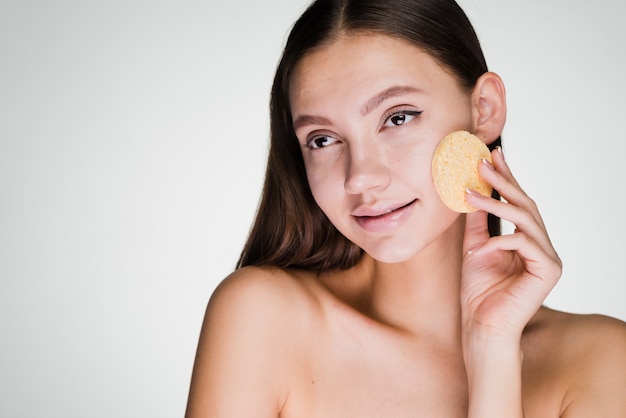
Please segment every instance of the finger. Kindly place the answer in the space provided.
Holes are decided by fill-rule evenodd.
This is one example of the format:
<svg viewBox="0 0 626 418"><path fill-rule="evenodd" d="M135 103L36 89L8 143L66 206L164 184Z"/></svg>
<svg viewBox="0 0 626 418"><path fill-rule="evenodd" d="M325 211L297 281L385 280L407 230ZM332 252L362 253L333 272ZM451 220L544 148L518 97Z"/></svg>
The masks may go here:
<svg viewBox="0 0 626 418"><path fill-rule="evenodd" d="M502 196L508 204L494 205L494 199L486 200L482 198L482 202L488 206L482 206L477 202L472 202L474 198L468 198L468 202L478 208L484 210L510 222L516 225L517 228L523 230L532 235L534 239L539 240L547 246L551 246L545 225L536 204L519 186L517 182L513 177L505 162L501 152L494 151L493 156L493 162L498 166L498 170L492 165L485 161L479 165L479 174L494 187ZM538 229L534 227L538 225Z"/></svg>
<svg viewBox="0 0 626 418"><path fill-rule="evenodd" d="M479 172L482 177L494 187L507 202L515 206L522 208L532 215L536 222L545 230L545 225L536 204L525 192L512 174L508 165L505 160L501 151L497 150L492 152L492 164L486 161L479 165Z"/></svg>
<svg viewBox="0 0 626 418"><path fill-rule="evenodd" d="M465 229L463 248L464 254L475 249L484 244L489 238L487 213L483 211L477 211L466 214Z"/></svg>
<svg viewBox="0 0 626 418"><path fill-rule="evenodd" d="M508 180L521 190L521 187L513 175L505 159L502 149L499 147L491 152L492 162L493 165L496 169L499 172Z"/></svg>
<svg viewBox="0 0 626 418"><path fill-rule="evenodd" d="M558 257L549 238L545 225L536 204L522 189L512 174L500 148L498 148L492 152L492 164L485 160L478 167L480 175L498 191L506 201L501 201L470 192L466 197L469 204L481 210L495 215L514 224L517 231L524 232L541 246L544 251L552 256Z"/></svg>
<svg viewBox="0 0 626 418"><path fill-rule="evenodd" d="M494 237L473 252L471 256L484 256L495 251L513 251L523 260L526 271L531 275L546 283L544 287L548 292L554 286L560 277L562 272L562 264L560 259L556 253L548 253L536 242L526 234L521 232L509 235Z"/></svg>
<svg viewBox="0 0 626 418"><path fill-rule="evenodd" d="M516 226L516 231L522 232L538 243L545 252L552 255L557 255L543 224L537 223L536 218L528 211L520 208L512 204L480 195L480 193L469 191L467 198L468 203L486 212L491 213L500 218L508 221L512 223Z"/></svg>

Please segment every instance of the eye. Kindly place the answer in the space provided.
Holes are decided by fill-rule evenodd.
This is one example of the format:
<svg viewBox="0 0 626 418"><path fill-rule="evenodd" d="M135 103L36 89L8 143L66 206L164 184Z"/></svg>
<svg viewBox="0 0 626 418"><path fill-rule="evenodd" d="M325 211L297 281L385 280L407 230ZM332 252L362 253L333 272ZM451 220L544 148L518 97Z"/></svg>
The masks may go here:
<svg viewBox="0 0 626 418"><path fill-rule="evenodd" d="M395 127L403 125L410 122L422 113L422 111L408 110L398 111L393 113L385 119L384 127Z"/></svg>
<svg viewBox="0 0 626 418"><path fill-rule="evenodd" d="M333 144L338 141L336 139L330 136L324 135L321 135L310 138L307 142L306 146L312 149L317 149L326 147Z"/></svg>

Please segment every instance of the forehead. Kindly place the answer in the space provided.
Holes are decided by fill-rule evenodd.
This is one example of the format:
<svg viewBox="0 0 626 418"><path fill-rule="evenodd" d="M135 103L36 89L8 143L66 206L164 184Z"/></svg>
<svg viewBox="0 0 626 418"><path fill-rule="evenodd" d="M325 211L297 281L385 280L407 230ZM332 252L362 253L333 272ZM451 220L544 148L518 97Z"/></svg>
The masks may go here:
<svg viewBox="0 0 626 418"><path fill-rule="evenodd" d="M292 74L289 93L292 110L313 105L323 98L333 97L352 98L356 100L365 99L373 92L382 90L392 85L410 85L425 91L441 88L452 88L459 85L455 78L429 54L419 47L401 39L379 34L342 35L330 43L305 55L296 66Z"/></svg>

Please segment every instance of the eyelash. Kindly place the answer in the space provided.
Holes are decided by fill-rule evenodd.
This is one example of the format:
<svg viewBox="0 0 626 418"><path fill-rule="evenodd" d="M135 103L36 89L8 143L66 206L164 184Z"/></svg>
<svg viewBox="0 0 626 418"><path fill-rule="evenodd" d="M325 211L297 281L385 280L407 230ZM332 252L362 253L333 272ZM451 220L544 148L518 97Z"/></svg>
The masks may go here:
<svg viewBox="0 0 626 418"><path fill-rule="evenodd" d="M401 116L409 116L414 118L417 117L423 113L423 111L419 111L407 108L405 109L396 109L390 112L384 116L383 121L384 119L383 126L385 126L390 119L394 117ZM315 142L317 139L326 138L335 139L329 135L316 135L307 140L306 145L308 148L313 149L323 148L325 147L315 146ZM412 122L413 118L407 122L403 122L402 124L398 125L394 125L394 127L399 127L404 125L404 124Z"/></svg>
<svg viewBox="0 0 626 418"><path fill-rule="evenodd" d="M390 112L383 118L383 127L394 117L401 116L410 116L414 118L417 117L423 113L423 111L419 111L411 109L397 109ZM393 125L396 127L402 126L406 123L410 123L413 119L408 122L404 122L399 125Z"/></svg>
<svg viewBox="0 0 626 418"><path fill-rule="evenodd" d="M324 148L329 145L327 145L322 147L318 146L315 145L315 141L319 139L326 138L334 139L332 136L328 135L316 135L307 140L306 145L309 149L317 149Z"/></svg>

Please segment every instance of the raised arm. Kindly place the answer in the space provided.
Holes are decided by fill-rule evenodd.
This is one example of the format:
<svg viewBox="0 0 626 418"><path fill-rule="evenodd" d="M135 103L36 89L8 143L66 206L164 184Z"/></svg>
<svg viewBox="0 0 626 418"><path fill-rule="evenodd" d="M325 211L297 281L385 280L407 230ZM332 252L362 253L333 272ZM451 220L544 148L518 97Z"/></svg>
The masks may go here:
<svg viewBox="0 0 626 418"><path fill-rule="evenodd" d="M552 245L535 204L523 191L513 177L500 150L492 154L493 166L485 161L479 168L480 175L497 189L506 201L499 201L473 193L468 193L468 203L482 210L467 215L464 248L466 255L464 259L462 284L463 348L468 378L470 399L469 418L519 418L524 416L522 401L522 359L521 339L524 328L540 307L561 275L561 262ZM490 238L487 231L487 211L513 223L517 227L514 234Z"/></svg>

